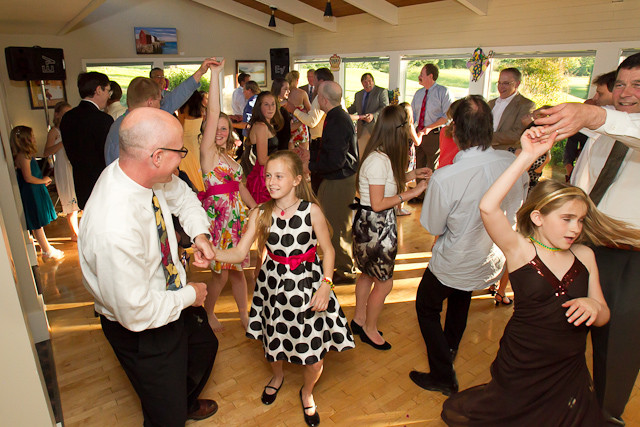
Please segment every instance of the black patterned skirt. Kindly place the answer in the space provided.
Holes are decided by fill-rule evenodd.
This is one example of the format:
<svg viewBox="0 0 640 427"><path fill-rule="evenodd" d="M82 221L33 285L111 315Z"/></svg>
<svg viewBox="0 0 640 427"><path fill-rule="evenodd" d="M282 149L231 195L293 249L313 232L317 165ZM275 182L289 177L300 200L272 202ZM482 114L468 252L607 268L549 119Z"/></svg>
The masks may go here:
<svg viewBox="0 0 640 427"><path fill-rule="evenodd" d="M353 236L353 254L357 267L365 274L381 281L392 279L397 251L397 223L395 211L393 208L378 212L373 211L369 206L358 206L354 219L352 230Z"/></svg>

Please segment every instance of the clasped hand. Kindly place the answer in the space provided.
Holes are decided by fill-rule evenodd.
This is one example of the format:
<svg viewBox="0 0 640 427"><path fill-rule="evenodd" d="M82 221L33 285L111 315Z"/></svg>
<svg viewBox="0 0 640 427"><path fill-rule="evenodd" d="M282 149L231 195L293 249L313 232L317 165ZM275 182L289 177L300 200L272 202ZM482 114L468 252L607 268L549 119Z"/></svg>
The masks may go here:
<svg viewBox="0 0 640 427"><path fill-rule="evenodd" d="M569 323L573 323L576 327L584 323L586 326L590 326L595 322L597 317L601 310L601 305L594 298L584 297L570 300L561 305L562 307L569 308L565 314Z"/></svg>
<svg viewBox="0 0 640 427"><path fill-rule="evenodd" d="M212 244L209 240L204 234L200 234L195 238L193 243L192 248L194 252L194 259L193 263L196 267L205 268L209 267L210 262L215 259L215 252L214 248Z"/></svg>

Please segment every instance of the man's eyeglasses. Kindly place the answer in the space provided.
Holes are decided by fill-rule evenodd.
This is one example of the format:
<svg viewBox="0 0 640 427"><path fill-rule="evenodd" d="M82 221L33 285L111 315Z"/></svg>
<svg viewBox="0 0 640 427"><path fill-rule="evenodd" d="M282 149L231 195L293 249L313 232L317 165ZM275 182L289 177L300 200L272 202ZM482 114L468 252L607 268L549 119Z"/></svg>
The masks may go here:
<svg viewBox="0 0 640 427"><path fill-rule="evenodd" d="M170 151L180 153L182 159L186 157L188 153L188 149L185 147L184 147L180 149L176 149L160 147L161 148L157 148L151 155L150 157L153 157L153 155L155 152L155 151L160 150Z"/></svg>

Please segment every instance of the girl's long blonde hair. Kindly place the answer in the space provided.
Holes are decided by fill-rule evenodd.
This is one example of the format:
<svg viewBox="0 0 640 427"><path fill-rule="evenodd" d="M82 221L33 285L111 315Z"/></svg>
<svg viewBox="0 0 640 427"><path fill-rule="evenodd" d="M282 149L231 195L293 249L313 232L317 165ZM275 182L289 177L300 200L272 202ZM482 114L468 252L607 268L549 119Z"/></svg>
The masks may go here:
<svg viewBox="0 0 640 427"><path fill-rule="evenodd" d="M359 183L360 170L366 159L372 152L379 151L387 155L391 163L393 175L398 193L404 192L406 184L406 172L408 165L409 157L408 153L410 137L408 115L404 108L398 105L392 105L384 108L379 115L377 120L371 137L366 147L358 168L356 176L356 183Z"/></svg>
<svg viewBox="0 0 640 427"><path fill-rule="evenodd" d="M300 157L292 151L286 150L281 150L270 155L265 166L265 169L270 161L278 159L283 160L288 166L290 171L294 177L301 176L301 182L295 187L295 193L297 198L316 204L321 207L309 184L304 178L303 167ZM264 247L273 221L272 216L276 201L272 199L259 205L260 213L257 225L258 245L260 252Z"/></svg>
<svg viewBox="0 0 640 427"><path fill-rule="evenodd" d="M546 180L538 183L530 193L522 207L517 211L517 231L526 237L532 236L537 228L530 218L531 213L536 210L545 215L559 208L567 202L573 200L582 201L587 207L587 213L584 219L582 232L575 242L590 244L597 246L616 246L621 244L640 247L640 231L624 221L614 219L600 212L586 193L578 187L552 180Z"/></svg>
<svg viewBox="0 0 640 427"><path fill-rule="evenodd" d="M29 160L37 151L33 138L33 129L27 126L18 125L11 130L10 137L10 145L13 158L15 160L18 154L23 154Z"/></svg>

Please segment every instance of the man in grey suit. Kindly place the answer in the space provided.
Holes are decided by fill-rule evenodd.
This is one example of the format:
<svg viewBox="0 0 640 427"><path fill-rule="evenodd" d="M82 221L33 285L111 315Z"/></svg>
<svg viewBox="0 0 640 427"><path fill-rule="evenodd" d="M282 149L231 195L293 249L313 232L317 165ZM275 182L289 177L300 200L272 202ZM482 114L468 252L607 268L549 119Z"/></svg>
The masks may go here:
<svg viewBox="0 0 640 427"><path fill-rule="evenodd" d="M315 76L315 69L309 69L307 73L308 84L298 87L307 93L307 94L311 103L315 97L317 93L317 82Z"/></svg>
<svg viewBox="0 0 640 427"><path fill-rule="evenodd" d="M364 73L361 78L361 82L363 86L363 90L359 91L355 94L354 103L346 110L350 113L353 120L357 120L357 132L359 156L361 157L371 136L376 121L379 114L385 107L389 105L389 99L387 90L375 85L374 79L371 73Z"/></svg>
<svg viewBox="0 0 640 427"><path fill-rule="evenodd" d="M489 105L492 109L494 133L491 146L495 149L507 150L509 148L518 148L520 137L526 126L522 122L522 118L530 114L535 108L535 103L529 99L519 94L517 90L521 82L522 76L520 71L516 68L506 68L500 72L497 86L500 97L489 101Z"/></svg>

